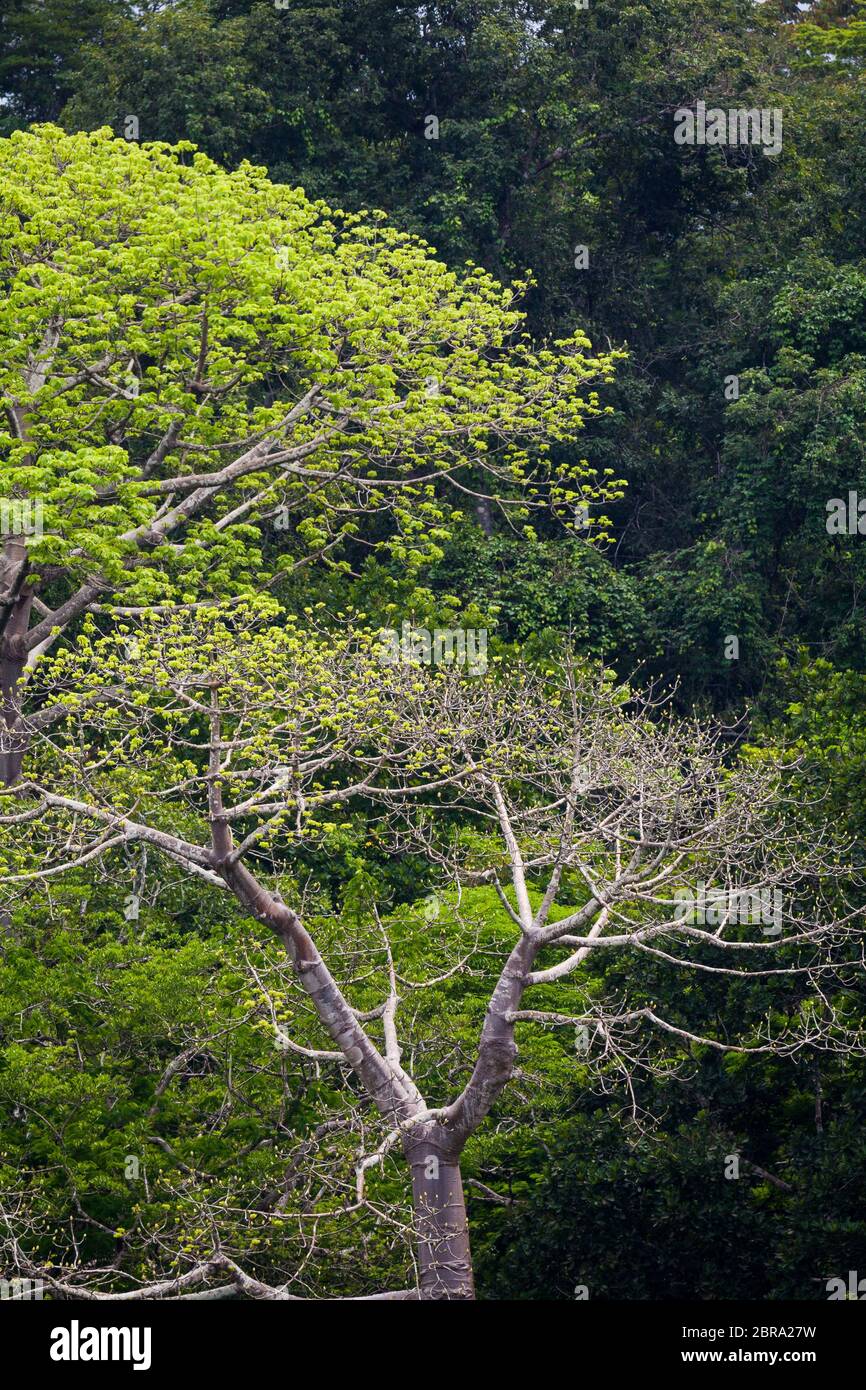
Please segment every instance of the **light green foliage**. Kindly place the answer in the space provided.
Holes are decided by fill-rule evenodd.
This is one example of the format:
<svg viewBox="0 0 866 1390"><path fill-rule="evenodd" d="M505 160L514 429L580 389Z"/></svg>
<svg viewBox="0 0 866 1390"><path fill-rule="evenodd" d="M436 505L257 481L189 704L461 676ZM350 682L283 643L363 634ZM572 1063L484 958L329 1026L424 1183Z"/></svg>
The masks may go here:
<svg viewBox="0 0 866 1390"><path fill-rule="evenodd" d="M611 481L595 484L588 463L559 467L548 462L552 446L579 433L585 418L602 410L594 384L611 378L612 356L592 357L581 334L552 348L534 348L522 333L514 294L474 267L461 278L376 214L342 217L247 165L227 174L185 143L173 148L115 139L108 130L73 137L45 126L0 144L0 337L4 402L2 496L38 498L44 503L44 537L31 539L32 565L67 581L96 573L116 592L140 603L264 582L257 522L286 514L298 554L322 550L358 528L358 516L393 512L392 551L410 569L443 535L442 481L469 469L490 470L497 492L532 503L559 472L556 494L567 502L581 486L594 498L618 491Z"/></svg>

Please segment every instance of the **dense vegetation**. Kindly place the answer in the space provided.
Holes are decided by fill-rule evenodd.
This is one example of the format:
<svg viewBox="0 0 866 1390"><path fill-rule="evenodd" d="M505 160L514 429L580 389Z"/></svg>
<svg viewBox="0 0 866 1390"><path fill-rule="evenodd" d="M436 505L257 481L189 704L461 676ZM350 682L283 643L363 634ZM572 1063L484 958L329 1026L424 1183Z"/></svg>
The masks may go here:
<svg viewBox="0 0 866 1390"><path fill-rule="evenodd" d="M461 0L419 7L387 0L178 0L172 4L13 0L0 19L3 422L0 496L44 495L46 535L30 550L47 613L87 591L49 652L53 698L81 697L94 662L110 686L127 678L98 644L136 637L125 609L245 597L253 617L338 642L346 628L486 628L494 671L557 674L573 652L590 672L600 660L638 687L661 681L677 713L727 721L730 759L757 769L778 753L797 755L786 791L818 828L829 816L852 862L863 861L866 736L866 529L830 534L827 504L866 491L866 25L864 0L652 0ZM322 1138L355 1084L273 1050L272 1028L293 1014L278 954L264 929L252 935L209 889L129 843L30 892L25 879L49 837L22 848L13 825L1 861L10 879L0 931L0 1188L30 1260L42 1267L71 1259L147 1282L196 1257L214 1221L237 1264L272 1282L303 1264L303 1291L351 1294L402 1282L401 1176L383 1164L376 1207L321 1230L313 1258L287 1196L286 1170L313 1152L323 1177L293 1177L292 1202L341 1204L357 1131ZM619 1064L593 1065L554 1029L521 1039L521 1071L462 1157L480 1297L667 1297L824 1298L826 1281L866 1262L866 1062L857 1048L826 1045L748 1058L681 1040L625 1081ZM407 843L384 833L364 796L325 818L298 856L268 866L357 980L356 1007L374 1009L363 983L384 915L404 972L416 979L448 971L482 936L482 954L501 951L511 923L489 880L457 896ZM291 439L350 461L351 480L319 473L321 452L285 480L261 468L219 495L224 518L259 490L258 512L233 526L195 517L176 546L150 479L167 403L184 413L184 437L205 456L273 427L319 372L329 395ZM764 1015L791 1021L805 1006L796 981L682 975L647 953L593 953L585 990L654 1005L690 1034L732 1040L731 1018L754 1040ZM195 771L161 706L141 721L166 719L164 755L120 743L123 720L98 708L96 748L115 757L112 788L173 833L194 837L196 809L160 800ZM490 991L471 969L412 1020L426 1082L466 1067ZM674 112L695 104L782 109L783 149L674 144ZM54 370L70 382L83 352L113 364L50 402L40 380L18 401L15 375L32 368L45 306L61 282L65 306L86 328ZM38 752L39 773L59 787L73 773L77 725ZM862 969L830 980L852 1034L866 1018ZM456 804L446 824L474 864L486 838ZM196 294L221 302L208 330L209 378L188 375L206 357ZM847 912L863 909L854 874L837 889ZM130 532L152 528L154 540L132 564ZM297 1039L322 1046L307 1019Z"/></svg>

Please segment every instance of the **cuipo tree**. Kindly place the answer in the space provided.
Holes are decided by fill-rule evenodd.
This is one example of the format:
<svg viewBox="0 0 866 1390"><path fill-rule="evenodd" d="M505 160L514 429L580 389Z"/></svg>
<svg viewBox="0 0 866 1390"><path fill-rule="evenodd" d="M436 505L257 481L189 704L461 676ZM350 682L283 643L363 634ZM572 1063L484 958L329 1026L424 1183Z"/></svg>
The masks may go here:
<svg viewBox="0 0 866 1390"><path fill-rule="evenodd" d="M570 510L617 494L612 476L600 483L586 462L552 462L556 446L575 440L587 417L602 410L594 387L611 376L612 356L592 356L583 336L535 350L524 334L515 295L475 267L461 278L436 260L427 245L396 232L380 214L342 216L248 165L227 173L188 145L138 145L133 121L127 141L106 130L71 136L47 125L0 142L0 500L5 541L0 566L0 777L13 781L22 759L17 689L22 673L89 609L130 610L260 593L279 573L320 556L335 564L350 537L361 550L383 543L410 568L435 548L450 509L483 497L515 517L546 501ZM262 528L278 526L284 541L276 561L265 563Z"/></svg>
<svg viewBox="0 0 866 1390"><path fill-rule="evenodd" d="M417 1286L391 1296L461 1299L473 1297L472 1265L460 1165L466 1143L501 1105L515 1071L520 1029L565 1029L589 1063L626 1079L659 1063L659 1045L784 1054L807 1048L850 1050L862 1046L849 994L862 951L861 910L846 904L846 885L858 876L813 813L801 829L779 765L766 756L731 762L728 732L675 721L647 699L567 660L561 673L467 676L455 667L428 672L413 663L386 665L373 637L318 638L260 608L152 618L125 634L100 636L94 616L76 644L40 666L43 708L55 716L48 734L34 715L28 774L2 794L4 910L87 865L109 876L129 846L138 843L235 902L242 919L265 924L283 946L295 985L283 1024L288 1049L341 1073L349 1113L358 1117L354 1191L345 1211L364 1205L373 1170L402 1151L411 1173L411 1225L417 1244ZM451 958L425 983L434 993L463 969L484 980L485 1014L469 1047L455 1048L444 1011L440 1037L417 1007L400 1011L420 921L395 933L401 912L374 913L382 941L361 943L353 921L336 922L327 962L297 887L350 814L365 815L372 833L400 852L439 866L443 887L487 884L497 892L512 939L480 942L457 932L443 944ZM628 966L644 958L698 980L701 973L786 987L769 1009L762 993L755 1016L690 1026L687 1007L673 1014L631 995ZM184 1245L180 1275L137 1287L141 1297L176 1295L199 1284L266 1297L293 1297L292 1281L274 1286L251 1275L218 1248ZM56 1271L45 1276L59 1294L117 1295L118 1271ZM615 953L623 960L619 997L601 997L592 962ZM303 1220L340 1216L332 1197L320 1208L311 1183ZM44 1267L12 1238L21 1273L45 1275ZM300 1142L290 1167L315 1162L315 1151Z"/></svg>

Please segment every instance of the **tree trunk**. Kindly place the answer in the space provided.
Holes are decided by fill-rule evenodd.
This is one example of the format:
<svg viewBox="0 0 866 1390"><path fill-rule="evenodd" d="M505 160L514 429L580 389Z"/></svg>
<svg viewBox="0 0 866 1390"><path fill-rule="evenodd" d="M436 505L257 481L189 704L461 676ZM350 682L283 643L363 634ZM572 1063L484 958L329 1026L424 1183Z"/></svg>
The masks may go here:
<svg viewBox="0 0 866 1390"><path fill-rule="evenodd" d="M407 1140L404 1151L412 1172L413 1200L417 1233L420 1285L421 1300L473 1300L475 1295L468 1225L459 1158L442 1139L440 1132L435 1131L420 1139Z"/></svg>
<svg viewBox="0 0 866 1390"><path fill-rule="evenodd" d="M27 563L26 544L21 538L13 537L6 541L0 563L0 786L13 786L20 774L26 742L19 725L18 687L27 662L27 635L32 603L32 592L26 587Z"/></svg>

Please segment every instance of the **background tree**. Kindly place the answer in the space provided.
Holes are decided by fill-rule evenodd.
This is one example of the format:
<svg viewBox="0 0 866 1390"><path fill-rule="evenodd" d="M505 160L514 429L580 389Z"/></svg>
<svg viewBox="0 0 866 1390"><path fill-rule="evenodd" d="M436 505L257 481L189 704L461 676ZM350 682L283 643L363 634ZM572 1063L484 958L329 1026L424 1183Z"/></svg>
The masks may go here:
<svg viewBox="0 0 866 1390"><path fill-rule="evenodd" d="M84 45L103 43L118 19L131 13L132 7L124 0L55 0L49 6L38 0L10 0L0 17L0 134L6 135L12 130L33 121L56 120L72 92L71 74L78 67ZM140 11L150 7L135 6Z"/></svg>

